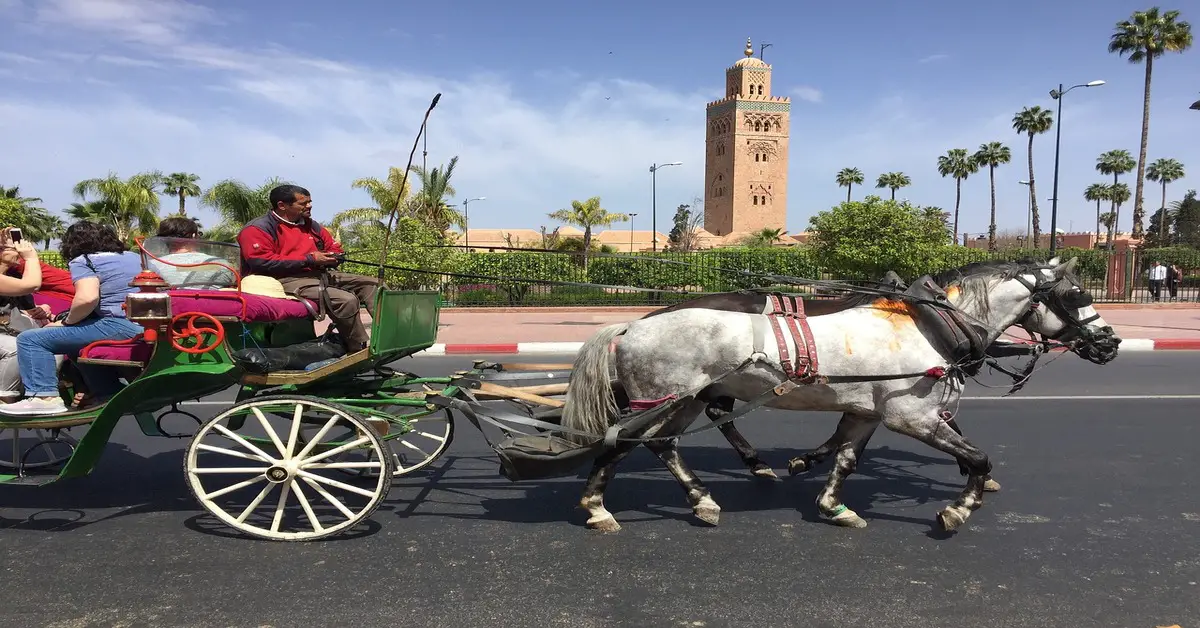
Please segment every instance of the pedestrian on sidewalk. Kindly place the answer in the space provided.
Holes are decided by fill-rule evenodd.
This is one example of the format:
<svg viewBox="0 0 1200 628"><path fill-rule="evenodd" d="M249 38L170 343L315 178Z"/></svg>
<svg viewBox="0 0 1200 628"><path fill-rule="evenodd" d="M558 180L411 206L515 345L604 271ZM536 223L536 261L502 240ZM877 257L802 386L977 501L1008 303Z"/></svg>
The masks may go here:
<svg viewBox="0 0 1200 628"><path fill-rule="evenodd" d="M1181 282L1182 276L1181 270L1176 263L1172 263L1168 268L1166 278L1170 301L1176 301L1179 286Z"/></svg>
<svg viewBox="0 0 1200 628"><path fill-rule="evenodd" d="M1156 302L1160 301L1161 290L1167 276L1167 268L1155 260L1148 272L1149 285L1149 289L1153 299Z"/></svg>

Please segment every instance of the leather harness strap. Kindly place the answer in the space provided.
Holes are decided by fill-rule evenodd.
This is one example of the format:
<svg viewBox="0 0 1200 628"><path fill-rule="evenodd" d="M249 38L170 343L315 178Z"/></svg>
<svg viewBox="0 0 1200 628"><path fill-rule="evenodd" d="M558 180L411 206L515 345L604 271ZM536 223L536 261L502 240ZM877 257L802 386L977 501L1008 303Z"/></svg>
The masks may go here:
<svg viewBox="0 0 1200 628"><path fill-rule="evenodd" d="M788 378L808 382L814 381L818 376L819 363L814 339L804 311L804 304L801 298L771 293L770 298L773 311L767 315L776 339L780 355L780 367ZM796 346L796 359L793 365L779 318L785 319L789 334Z"/></svg>

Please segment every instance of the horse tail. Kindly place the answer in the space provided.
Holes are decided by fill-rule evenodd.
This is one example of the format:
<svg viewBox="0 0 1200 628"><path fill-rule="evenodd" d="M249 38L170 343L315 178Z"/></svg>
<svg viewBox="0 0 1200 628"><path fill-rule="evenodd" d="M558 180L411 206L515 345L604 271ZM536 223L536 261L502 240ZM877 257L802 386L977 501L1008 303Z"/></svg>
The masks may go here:
<svg viewBox="0 0 1200 628"><path fill-rule="evenodd" d="M604 327L582 346L574 362L563 409L561 423L563 427L593 434L598 438L603 435L619 411L614 395L610 373L612 356L611 345L614 339L628 329L630 323L621 323ZM566 433L565 438L580 444L587 444L590 438Z"/></svg>

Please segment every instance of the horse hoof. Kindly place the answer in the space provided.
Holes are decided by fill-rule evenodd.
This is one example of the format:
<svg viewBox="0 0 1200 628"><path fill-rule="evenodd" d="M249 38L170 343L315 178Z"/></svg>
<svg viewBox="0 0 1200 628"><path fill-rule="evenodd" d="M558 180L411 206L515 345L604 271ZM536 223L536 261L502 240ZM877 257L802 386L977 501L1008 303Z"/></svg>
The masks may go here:
<svg viewBox="0 0 1200 628"><path fill-rule="evenodd" d="M759 463L754 466L751 471L753 476L766 479L779 479L777 475L773 469L763 463Z"/></svg>
<svg viewBox="0 0 1200 628"><path fill-rule="evenodd" d="M789 474L793 476L804 473L812 469L806 460L802 458L794 458L789 461L788 468Z"/></svg>
<svg viewBox="0 0 1200 628"><path fill-rule="evenodd" d="M945 531L953 531L964 523L970 515L970 511L963 507L951 505L937 514L937 520L940 527Z"/></svg>
<svg viewBox="0 0 1200 628"><path fill-rule="evenodd" d="M993 479L989 478L984 481L983 487L983 491L988 492L998 492L1002 486L998 482Z"/></svg>
<svg viewBox="0 0 1200 628"><path fill-rule="evenodd" d="M703 522L712 526L718 526L720 515L720 508L714 505L705 505L703 506L698 506L693 509L695 516Z"/></svg>
<svg viewBox="0 0 1200 628"><path fill-rule="evenodd" d="M831 521L837 525L842 527L857 528L861 529L867 527L867 522L850 509L846 509L840 513L831 517Z"/></svg>
<svg viewBox="0 0 1200 628"><path fill-rule="evenodd" d="M592 529L605 533L613 533L617 532L621 529L620 525L610 513L605 515L591 518L587 521L587 526Z"/></svg>

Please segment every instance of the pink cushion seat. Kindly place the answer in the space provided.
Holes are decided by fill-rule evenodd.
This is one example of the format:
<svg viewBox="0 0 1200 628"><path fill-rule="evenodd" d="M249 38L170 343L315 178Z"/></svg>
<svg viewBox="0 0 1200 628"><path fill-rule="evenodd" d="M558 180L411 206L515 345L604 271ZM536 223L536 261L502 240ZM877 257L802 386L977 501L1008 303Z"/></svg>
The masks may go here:
<svg viewBox="0 0 1200 628"><path fill-rule="evenodd" d="M244 322L279 322L284 320L312 318L309 309L300 301L267 297L244 293L240 294L231 291L191 290L174 290L170 292L172 300L172 311L175 316L188 312L200 312L219 317L238 317ZM94 347L88 354L89 359L143 362L148 361L153 350L149 344L141 341L131 344ZM314 312L318 306L310 301ZM245 315L243 316L243 301L245 305Z"/></svg>

